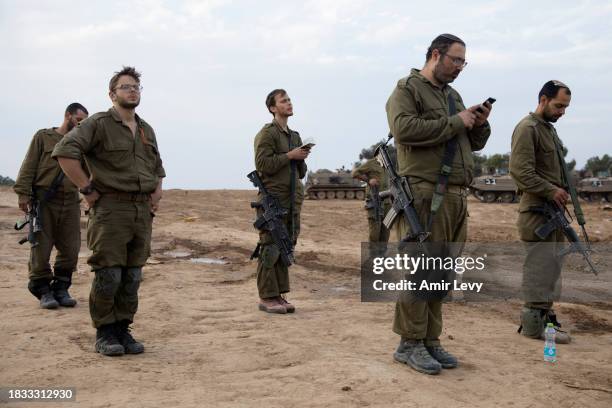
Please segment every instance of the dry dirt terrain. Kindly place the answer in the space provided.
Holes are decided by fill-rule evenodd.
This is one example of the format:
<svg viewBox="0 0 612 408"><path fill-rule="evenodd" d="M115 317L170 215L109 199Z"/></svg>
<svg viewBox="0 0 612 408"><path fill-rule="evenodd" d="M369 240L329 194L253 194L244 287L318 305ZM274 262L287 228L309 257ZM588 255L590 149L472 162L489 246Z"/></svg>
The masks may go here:
<svg viewBox="0 0 612 408"><path fill-rule="evenodd" d="M612 300L589 304L558 304L559 318L573 334L574 344L558 346L559 363L547 366L542 359L543 343L516 334L520 301L514 300L491 302L454 302L445 304L442 343L460 358L460 367L437 376L425 376L393 361L392 353L399 339L391 330L393 303L361 303L359 289L360 241L366 239L366 221L359 201L305 201L302 214L302 233L297 248L297 264L291 267L292 291L289 298L298 308L294 315L269 315L258 311L254 261L248 259L257 239L249 203L254 197L254 191L167 191L154 225L153 251L140 292L141 301L133 334L147 346L144 355L107 358L93 352L94 332L89 319L87 302L92 276L86 263L88 252L83 241L79 267L71 291L79 303L74 309L42 310L26 289L28 248L16 244L22 234L11 229L19 215L14 194L7 188L0 190L0 340L2 356L0 363L0 387L75 387L77 403L19 403L12 406L121 407L367 407L612 407ZM469 240L510 242L516 239L516 204L482 204L470 198ZM612 242L612 213L601 204L589 204L584 207L592 239L601 242ZM580 278L611 290L609 268L596 277L586 272Z"/></svg>

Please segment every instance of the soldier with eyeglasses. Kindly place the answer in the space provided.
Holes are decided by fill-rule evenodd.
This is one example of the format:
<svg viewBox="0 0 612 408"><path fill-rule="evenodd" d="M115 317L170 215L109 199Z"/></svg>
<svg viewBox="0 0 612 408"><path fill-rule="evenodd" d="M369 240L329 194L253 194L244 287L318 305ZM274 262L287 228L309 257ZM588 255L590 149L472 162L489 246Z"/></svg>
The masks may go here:
<svg viewBox="0 0 612 408"><path fill-rule="evenodd" d="M78 186L89 207L87 242L92 252L88 262L95 275L90 292L89 305L93 325L97 330L95 348L97 352L109 356L142 353L145 347L131 336L129 326L133 321L138 305L138 291L142 277L142 268L150 254L152 221L162 195L162 179L165 175L154 131L151 126L134 112L141 98L140 74L132 67L125 67L111 78L109 86L109 97L114 105L108 111L97 113L81 123L74 129L55 147L53 154L66 174L74 184ZM90 176L85 171L80 164L83 157L86 162Z"/></svg>
<svg viewBox="0 0 612 408"><path fill-rule="evenodd" d="M431 233L428 242L460 243L448 247L453 249L452 257L459 257L458 249L467 237L467 200L466 189L472 180L474 163L471 152L483 149L491 131L487 120L491 107L489 103L476 105L466 108L459 93L448 85L458 77L467 64L465 59L466 45L461 39L451 34L442 34L435 38L427 50L425 66L420 70L413 68L409 76L400 79L388 100L386 107L388 122L397 150L398 175L409 178L415 197L415 207L419 215L421 225ZM421 299L407 291L402 293L396 305L393 331L401 336L400 344L394 354L394 360L407 364L417 371L429 374L438 374L442 368L455 368L458 360L440 345L440 336L442 332L442 300L436 297ZM440 176L444 168L449 170L442 202L436 212L432 214L432 199L434 190L438 191ZM392 226L398 241L407 235L410 229L403 217L398 217ZM443 166L443 159L448 145L453 139L456 147L448 164Z"/></svg>

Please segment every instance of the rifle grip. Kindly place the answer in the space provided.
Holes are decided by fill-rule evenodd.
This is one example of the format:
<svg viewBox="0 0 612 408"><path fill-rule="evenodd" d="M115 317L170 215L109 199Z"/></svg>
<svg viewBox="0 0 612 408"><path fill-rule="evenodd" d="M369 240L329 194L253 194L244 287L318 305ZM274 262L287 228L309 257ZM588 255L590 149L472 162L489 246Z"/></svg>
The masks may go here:
<svg viewBox="0 0 612 408"><path fill-rule="evenodd" d="M547 238L556 228L554 224L550 222L548 222L535 229L534 233L542 240Z"/></svg>

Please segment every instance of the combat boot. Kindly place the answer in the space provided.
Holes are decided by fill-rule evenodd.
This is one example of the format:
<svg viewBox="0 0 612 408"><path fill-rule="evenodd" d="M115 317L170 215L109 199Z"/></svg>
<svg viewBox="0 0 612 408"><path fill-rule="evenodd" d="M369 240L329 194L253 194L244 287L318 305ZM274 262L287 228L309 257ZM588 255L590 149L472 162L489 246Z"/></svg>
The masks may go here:
<svg viewBox="0 0 612 408"><path fill-rule="evenodd" d="M260 302L258 306L259 310L269 313L280 314L286 314L287 310L284 305L280 303L277 298L270 298L260 299Z"/></svg>
<svg viewBox="0 0 612 408"><path fill-rule="evenodd" d="M561 323L557 320L555 312L552 310L548 310L546 314L546 323L553 323L555 331L555 342L559 344L569 344L571 341L571 337L569 333L565 331L561 330ZM542 331L540 339L545 340L545 331Z"/></svg>
<svg viewBox="0 0 612 408"><path fill-rule="evenodd" d="M294 313L296 309L294 305L290 303L281 295L277 299L280 304L285 307L287 313Z"/></svg>
<svg viewBox="0 0 612 408"><path fill-rule="evenodd" d="M561 325L557 320L555 313L550 310L542 309L538 309L523 307L521 314L521 325L518 330L518 333L520 333L527 337L543 340L546 338L544 334L547 323L553 323L556 332L555 339L556 343L561 344L567 344L571 342L571 337L568 333L560 329Z"/></svg>
<svg viewBox="0 0 612 408"><path fill-rule="evenodd" d="M108 356L119 356L124 354L125 350L123 346L119 343L116 333L115 324L107 324L101 326L97 329L95 347L96 352Z"/></svg>
<svg viewBox="0 0 612 408"><path fill-rule="evenodd" d="M432 375L439 374L442 368L441 364L435 359L431 355L425 347L422 340L415 340L402 338L398 347L394 354L394 359L398 362L408 365L417 371Z"/></svg>
<svg viewBox="0 0 612 408"><path fill-rule="evenodd" d="M29 280L28 285L28 290L38 299L40 303L40 307L44 309L54 309L59 306L58 302L54 299L53 294L50 287L50 280L45 278L41 279Z"/></svg>
<svg viewBox="0 0 612 408"><path fill-rule="evenodd" d="M125 354L139 354L144 352L144 345L134 339L130 332L130 327L129 329L130 322L127 320L123 320L123 321L115 323L115 327L118 338L120 342L124 348Z"/></svg>
<svg viewBox="0 0 612 408"><path fill-rule="evenodd" d="M427 346L425 347L431 356L441 364L442 368L447 369L456 368L458 364L458 359L448 352L440 345L434 346Z"/></svg>
<svg viewBox="0 0 612 408"><path fill-rule="evenodd" d="M46 309L55 309L59 307L59 304L54 297L52 292L50 291L42 294L40 298L40 304L41 308Z"/></svg>
<svg viewBox="0 0 612 408"><path fill-rule="evenodd" d="M74 307L78 302L73 298L72 298L68 292L68 288L70 287L71 283L63 280L56 279L51 285L54 297L61 306L68 307Z"/></svg>

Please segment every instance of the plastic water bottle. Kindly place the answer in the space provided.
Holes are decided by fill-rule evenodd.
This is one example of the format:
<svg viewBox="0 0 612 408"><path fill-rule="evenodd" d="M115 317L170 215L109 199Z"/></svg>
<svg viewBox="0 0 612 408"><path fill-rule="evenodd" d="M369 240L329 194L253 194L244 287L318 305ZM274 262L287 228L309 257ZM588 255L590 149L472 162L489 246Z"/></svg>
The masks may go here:
<svg viewBox="0 0 612 408"><path fill-rule="evenodd" d="M555 337L556 331L554 327L553 323L548 323L545 332L544 356L544 360L547 362L553 363L557 362Z"/></svg>

